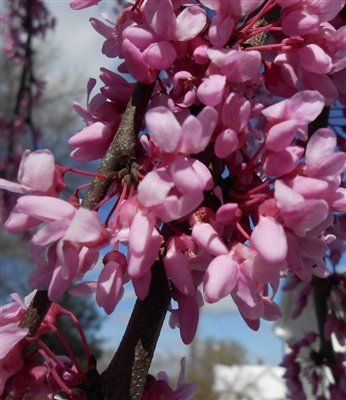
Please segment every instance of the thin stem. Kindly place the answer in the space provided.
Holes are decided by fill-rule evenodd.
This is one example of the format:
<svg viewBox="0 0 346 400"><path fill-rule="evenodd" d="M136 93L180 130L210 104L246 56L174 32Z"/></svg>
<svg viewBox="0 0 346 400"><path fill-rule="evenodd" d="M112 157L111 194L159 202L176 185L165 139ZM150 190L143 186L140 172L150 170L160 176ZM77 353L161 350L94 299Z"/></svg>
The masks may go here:
<svg viewBox="0 0 346 400"><path fill-rule="evenodd" d="M97 211L98 209L102 207L102 205L103 205L109 201L119 193L120 189L121 188L117 188L116 190L108 195L102 200L94 207L93 211ZM108 222L109 218L112 213L114 209L114 207L113 205L111 212L110 211L108 218L107 216L107 220Z"/></svg>
<svg viewBox="0 0 346 400"><path fill-rule="evenodd" d="M249 235L243 228L239 223L238 221L236 224L236 227L240 233L244 236L246 240L250 240L250 236Z"/></svg>
<svg viewBox="0 0 346 400"><path fill-rule="evenodd" d="M95 177L100 178L105 178L109 179L105 174L101 174L85 171L79 170L75 168L71 167L66 167L68 168L64 168L64 170L63 175L64 175L69 172L72 172L80 175L89 176L95 178Z"/></svg>
<svg viewBox="0 0 346 400"><path fill-rule="evenodd" d="M46 344L39 339L35 340L40 347L44 352L47 356L48 354L50 358L54 360L54 361L59 367L68 372L72 375L79 379L81 379L81 375L77 372L66 366L53 352ZM42 356L42 354L39 349L37 352L39 352Z"/></svg>
<svg viewBox="0 0 346 400"><path fill-rule="evenodd" d="M246 166L239 174L234 184L234 186L236 186L250 170L254 168L254 163L257 158L263 149L265 145L265 141L261 143L261 144Z"/></svg>
<svg viewBox="0 0 346 400"><path fill-rule="evenodd" d="M123 186L122 192L115 205L115 213L112 222L111 226L114 231L116 230L117 222L120 211L120 209L121 205L124 200L125 199L128 187L128 186L125 182Z"/></svg>
<svg viewBox="0 0 346 400"><path fill-rule="evenodd" d="M86 359L89 360L91 355L91 354L86 338L83 330L79 322L75 316L72 312L68 312L68 314L74 323L80 335L85 352L86 356Z"/></svg>
<svg viewBox="0 0 346 400"><path fill-rule="evenodd" d="M44 357L46 361L50 371L55 379L57 383L60 387L68 396L73 398L73 394L70 388L64 383L55 369L51 361L47 356L44 351L40 350L39 349L39 353Z"/></svg>
<svg viewBox="0 0 346 400"><path fill-rule="evenodd" d="M255 198L253 199L252 199L240 204L239 205L240 208L248 207L248 206L256 203L264 201L263 200L263 198Z"/></svg>
<svg viewBox="0 0 346 400"><path fill-rule="evenodd" d="M242 36L247 34L248 32L253 26L255 24L269 11L276 6L276 3L272 1L274 0L269 0L263 7L260 11L256 13L253 17L244 22L238 29Z"/></svg>
<svg viewBox="0 0 346 400"><path fill-rule="evenodd" d="M45 322L49 327L57 336L61 342L64 346L68 353L71 359L76 367L79 374L81 375L84 373L83 372L73 352L73 351L63 335L60 332L49 320L45 320ZM89 354L90 356L90 351Z"/></svg>
<svg viewBox="0 0 346 400"><path fill-rule="evenodd" d="M276 181L277 178L274 178L270 180L258 186L257 186L249 191L248 194L253 194L259 191L260 190L264 189L269 186Z"/></svg>

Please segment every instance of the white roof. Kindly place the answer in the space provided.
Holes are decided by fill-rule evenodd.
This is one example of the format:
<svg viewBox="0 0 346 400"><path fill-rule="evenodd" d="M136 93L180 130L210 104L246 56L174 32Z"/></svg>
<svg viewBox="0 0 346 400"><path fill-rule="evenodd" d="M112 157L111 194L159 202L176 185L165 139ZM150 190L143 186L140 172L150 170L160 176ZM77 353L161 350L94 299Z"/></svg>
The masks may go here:
<svg viewBox="0 0 346 400"><path fill-rule="evenodd" d="M287 398L286 391L285 379L282 377L286 369L282 367L273 367L261 365L249 366L251 365L242 365L228 366L220 364L214 365L214 390L220 394L225 393L236 394L238 399L245 400L283 400Z"/></svg>

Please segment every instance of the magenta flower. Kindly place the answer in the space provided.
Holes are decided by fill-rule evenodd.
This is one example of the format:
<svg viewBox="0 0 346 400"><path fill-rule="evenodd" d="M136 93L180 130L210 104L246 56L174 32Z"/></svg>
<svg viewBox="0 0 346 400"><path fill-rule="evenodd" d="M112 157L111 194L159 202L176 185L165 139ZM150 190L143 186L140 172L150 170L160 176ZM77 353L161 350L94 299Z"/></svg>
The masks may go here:
<svg viewBox="0 0 346 400"><path fill-rule="evenodd" d="M142 400L162 399L163 400L187 400L191 399L196 392L196 383L185 383L185 358L181 358L181 368L178 379L176 391L169 386L169 380L167 375L164 371L159 372L156 379L152 375L148 375L144 390L142 397Z"/></svg>
<svg viewBox="0 0 346 400"><path fill-rule="evenodd" d="M242 82L256 78L258 76L261 64L261 56L259 52L254 50L250 51L241 51L238 45L231 49L227 49L221 48L222 49L210 48L208 51L208 55L211 61L219 70L220 75L224 75L229 82Z"/></svg>
<svg viewBox="0 0 346 400"><path fill-rule="evenodd" d="M19 199L9 218L5 224L5 228L12 232L21 232L43 222L47 223L33 237L30 243L30 250L40 267L32 276L31 282L36 282L35 286L42 290L48 288L50 298L55 299L59 297L73 280L80 277L79 272L83 274L95 264L98 255L93 249L108 242L109 233L100 224L98 213L82 208L76 210L71 204L59 199L44 197L25 196ZM43 257L48 246L52 246L47 254L48 260ZM86 256L82 246L89 248L85 251L91 253ZM40 276L44 279L39 283L41 279L37 280Z"/></svg>
<svg viewBox="0 0 346 400"><path fill-rule="evenodd" d="M308 143L306 149L305 157L306 167L304 170L306 176L313 178L327 181L338 185L338 177L342 174L346 167L346 153L342 152L334 152L336 145L336 135L330 130L326 128L321 128L314 133Z"/></svg>
<svg viewBox="0 0 346 400"><path fill-rule="evenodd" d="M146 114L146 123L150 133L150 137L154 144L160 148L165 153L177 155L182 154L182 155L197 154L204 150L208 144L217 122L218 116L217 112L211 107L206 107L199 113L197 117L190 115L180 124L172 112L161 106L149 110Z"/></svg>
<svg viewBox="0 0 346 400"><path fill-rule="evenodd" d="M281 262L286 259L288 248L287 240L283 226L274 218L269 216L267 217L260 215L260 218L251 235L251 244L258 252L267 263L273 264Z"/></svg>
<svg viewBox="0 0 346 400"><path fill-rule="evenodd" d="M70 0L70 7L75 10L78 10L93 6L98 4L102 0Z"/></svg>
<svg viewBox="0 0 346 400"><path fill-rule="evenodd" d="M72 295L85 295L96 294L96 301L99 306L104 308L105 312L109 315L113 312L116 306L123 296L124 290L123 285L129 281L128 273L126 274L127 261L125 256L118 251L114 251L107 253L103 260L104 266L98 279L94 281L84 282L75 285L69 292Z"/></svg>
<svg viewBox="0 0 346 400"><path fill-rule="evenodd" d="M96 83L96 79L89 79L87 87L87 106L83 107L78 103L74 103L74 109L83 119L87 126L82 130L71 137L68 142L71 146L78 147L71 153L71 157L80 162L90 161L103 157L114 137L121 119L120 112L124 110L129 99L133 89L131 84L125 84L124 79L114 73L105 69L101 69L102 71L101 78L107 86L101 89L101 93L96 94L90 101L90 95ZM113 98L116 103L107 101L107 97ZM114 96L115 92L124 94L121 96Z"/></svg>
<svg viewBox="0 0 346 400"><path fill-rule="evenodd" d="M188 239L184 241L184 238L174 237L169 240L169 242L167 245L167 253L164 259L164 264L166 272L168 276L172 281L178 290L182 293L188 296L193 296L196 290L191 272L191 268L188 257L185 252L188 248L189 243L186 243Z"/></svg>
<svg viewBox="0 0 346 400"><path fill-rule="evenodd" d="M19 328L18 325L25 313L36 291L34 291L27 296L26 296L23 303L17 293L11 295L12 299L12 303L6 304L0 308L0 340L1 344L0 349L0 395L3 394L7 380L16 373L21 370L24 364L22 352L27 344L23 339L28 335L28 328Z"/></svg>
<svg viewBox="0 0 346 400"><path fill-rule="evenodd" d="M212 10L214 10L216 15L213 18L209 31L209 37L212 44L216 47L223 48L229 40L235 24L239 16L248 14L255 10L264 0L241 0L236 2L231 0L201 0L202 4Z"/></svg>
<svg viewBox="0 0 346 400"><path fill-rule="evenodd" d="M137 296L142 300L148 295L151 278L151 267L159 251L161 243L161 238L156 227L156 218L153 212L142 207L138 200L138 196L134 195L124 202L121 207L119 219L112 241L119 241L128 246L128 257L127 273L133 282Z"/></svg>
<svg viewBox="0 0 346 400"><path fill-rule="evenodd" d="M324 100L322 95L316 91L303 91L296 94L289 99L275 104L264 109L262 113L267 119L268 122L265 129L267 133L266 144L268 149L274 152L280 152L286 149L291 143L296 132L303 140L307 140L307 124L314 120L320 113L324 105Z"/></svg>
<svg viewBox="0 0 346 400"><path fill-rule="evenodd" d="M10 182L4 179L0 178L0 188L16 193L42 195L56 197L65 189L66 185L63 183L62 178L61 169L55 165L54 157L50 150L45 149L43 150L37 150L33 152L29 150L24 151L19 167L17 179L19 183Z"/></svg>
<svg viewBox="0 0 346 400"><path fill-rule="evenodd" d="M329 214L329 208L326 201L318 199L307 199L295 192L287 186L282 181L278 180L275 183L275 196L276 202L284 222L285 227L290 228L297 236L304 237L310 231L315 228L326 220Z"/></svg>
<svg viewBox="0 0 346 400"><path fill-rule="evenodd" d="M196 290L194 295L190 296L185 295L178 290L174 289L173 292L173 298L178 304L178 309L169 308L169 311L171 311L171 315L169 320L169 324L172 329L178 327L180 331L180 335L182 340L184 344L188 345L192 342L196 334L198 325L199 317L199 307L203 305L203 300L200 292Z"/></svg>

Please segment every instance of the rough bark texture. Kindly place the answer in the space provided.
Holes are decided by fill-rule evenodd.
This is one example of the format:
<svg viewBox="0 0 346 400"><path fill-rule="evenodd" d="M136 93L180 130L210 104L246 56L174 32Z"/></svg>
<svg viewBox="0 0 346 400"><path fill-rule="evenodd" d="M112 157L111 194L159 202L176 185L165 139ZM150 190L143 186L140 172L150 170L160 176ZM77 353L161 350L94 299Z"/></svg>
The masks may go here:
<svg viewBox="0 0 346 400"><path fill-rule="evenodd" d="M162 258L155 262L152 268L152 280L149 294L143 301L137 300L125 333L120 345L109 366L102 375L103 386L106 400L137 400L141 399L142 394L148 372L161 329L171 298L169 283L164 270Z"/></svg>
<svg viewBox="0 0 346 400"><path fill-rule="evenodd" d="M147 85L138 82L135 88L126 110L122 118L120 125L107 153L103 159L97 172L105 175L123 170L124 168L129 169L131 164L136 159L136 149L138 136L140 129L150 97L155 84ZM105 196L112 182L110 179L95 178L91 184L89 189L84 198L81 205L86 208L93 209Z"/></svg>
<svg viewBox="0 0 346 400"><path fill-rule="evenodd" d="M42 322L50 307L51 303L47 295L47 291L37 291L36 295L35 295L30 304L27 311L24 316L19 325L20 328L29 328L29 336L34 336L39 328Z"/></svg>

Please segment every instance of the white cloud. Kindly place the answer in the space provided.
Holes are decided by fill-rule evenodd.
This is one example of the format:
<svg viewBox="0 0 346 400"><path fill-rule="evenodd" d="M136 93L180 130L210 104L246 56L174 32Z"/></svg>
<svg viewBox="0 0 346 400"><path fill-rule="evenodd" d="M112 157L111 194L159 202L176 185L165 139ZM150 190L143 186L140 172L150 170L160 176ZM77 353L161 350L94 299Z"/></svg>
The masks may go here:
<svg viewBox="0 0 346 400"><path fill-rule="evenodd" d="M57 54L56 61L53 60L52 70L52 75L58 75L61 69L69 72L72 76L86 84L90 77L98 78L101 66L115 71L118 63L115 59L110 59L102 54L101 49L105 38L98 34L92 27L89 20L92 16L101 20L100 12L107 12L111 19L115 21L116 16L112 9L115 2L102 1L99 6L77 11L71 9L69 5L69 1L46 1L47 5L52 15L56 17L57 21L56 29L48 34L42 47L47 46L52 47L57 49Z"/></svg>

